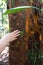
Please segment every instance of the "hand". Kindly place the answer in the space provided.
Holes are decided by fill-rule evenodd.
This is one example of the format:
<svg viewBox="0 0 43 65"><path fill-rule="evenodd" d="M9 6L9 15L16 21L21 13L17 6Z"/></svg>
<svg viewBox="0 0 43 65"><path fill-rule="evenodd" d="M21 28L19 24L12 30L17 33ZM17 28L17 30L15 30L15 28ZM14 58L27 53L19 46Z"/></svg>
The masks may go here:
<svg viewBox="0 0 43 65"><path fill-rule="evenodd" d="M20 35L20 31L16 30L14 31L11 33L10 33L9 37L9 41L11 41L16 40L19 35Z"/></svg>
<svg viewBox="0 0 43 65"><path fill-rule="evenodd" d="M9 33L3 37L7 42L8 42L18 39L16 38L20 35L20 31L16 30L14 31L10 33Z"/></svg>
<svg viewBox="0 0 43 65"><path fill-rule="evenodd" d="M17 39L17 35L18 37L20 35L20 31L16 30L12 32L7 34L3 37L2 38L1 40L0 38L0 54L2 52L4 48L8 45L9 42Z"/></svg>

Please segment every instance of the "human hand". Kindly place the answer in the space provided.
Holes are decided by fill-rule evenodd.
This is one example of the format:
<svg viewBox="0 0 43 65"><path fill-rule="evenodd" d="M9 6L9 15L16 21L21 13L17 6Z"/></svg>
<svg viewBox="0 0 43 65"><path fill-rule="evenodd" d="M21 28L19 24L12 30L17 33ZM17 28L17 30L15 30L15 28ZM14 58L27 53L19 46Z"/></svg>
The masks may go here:
<svg viewBox="0 0 43 65"><path fill-rule="evenodd" d="M10 41L16 40L19 35L20 35L20 31L16 30L14 31L10 33L9 32L8 39Z"/></svg>
<svg viewBox="0 0 43 65"><path fill-rule="evenodd" d="M16 30L12 32L9 34L9 41L11 41L16 40L19 35L20 35L20 31Z"/></svg>
<svg viewBox="0 0 43 65"><path fill-rule="evenodd" d="M10 42L17 39L17 38L20 34L20 31L16 30L12 32L7 34L3 37L2 38L1 40L0 38L0 54L3 50L8 44Z"/></svg>
<svg viewBox="0 0 43 65"><path fill-rule="evenodd" d="M20 34L20 31L16 30L14 31L10 33L9 33L3 37L7 42L10 42L17 39L17 38Z"/></svg>

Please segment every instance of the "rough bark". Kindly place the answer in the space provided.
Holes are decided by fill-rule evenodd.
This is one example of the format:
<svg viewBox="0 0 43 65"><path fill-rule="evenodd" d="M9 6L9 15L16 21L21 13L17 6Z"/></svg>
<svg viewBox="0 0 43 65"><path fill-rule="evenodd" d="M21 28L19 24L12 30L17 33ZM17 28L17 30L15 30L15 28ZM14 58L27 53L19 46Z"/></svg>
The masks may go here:
<svg viewBox="0 0 43 65"><path fill-rule="evenodd" d="M10 46L8 47L10 47L9 51L10 49L9 54L10 54L9 57L9 61L10 59L9 64L12 65L25 65L25 61L27 60L26 53L27 45L27 41L28 35L27 37L28 29L28 25L27 27L28 23L28 19L27 21L28 17L27 14L29 13L26 13L27 10L23 11L18 13L12 14L9 15L9 19L10 31L12 31L16 29L21 30L19 31L23 31L23 34L25 34L19 37L18 38L16 41L11 42ZM29 5L28 1L23 2L25 1L23 0L18 0L20 1L16 0L12 1L16 3L13 5L11 4L12 0L10 0L9 3L11 5L8 5L9 7L10 8L23 5ZM27 16L27 17L26 18L26 16Z"/></svg>
<svg viewBox="0 0 43 65"><path fill-rule="evenodd" d="M9 65L25 65L25 61L26 62L28 58L26 56L26 52L28 48L28 43L27 45L29 37L33 35L34 35L35 32L39 32L40 36L40 40L41 40L43 44L43 37L42 39L43 35L43 32L41 32L40 33L40 29L41 27L41 31L43 31L43 20L42 19L43 17L39 11L31 9L27 9L25 10L14 14L10 14L9 17L9 22L10 30L11 32L17 29L23 32L23 35L18 37L19 38L15 41L11 42L11 44L9 46L10 50L9 48L9 55L10 53L9 58ZM12 8L13 7L27 5L31 5L39 7L42 6L41 3L34 0L33 1L33 3L30 3L30 0L24 0L26 1L22 0L8 0L8 8ZM43 45L40 46L42 46L41 49L43 49ZM36 3L37 3L37 4L36 5ZM41 22L40 23L40 21L41 21ZM41 25L40 26L40 24L41 24Z"/></svg>

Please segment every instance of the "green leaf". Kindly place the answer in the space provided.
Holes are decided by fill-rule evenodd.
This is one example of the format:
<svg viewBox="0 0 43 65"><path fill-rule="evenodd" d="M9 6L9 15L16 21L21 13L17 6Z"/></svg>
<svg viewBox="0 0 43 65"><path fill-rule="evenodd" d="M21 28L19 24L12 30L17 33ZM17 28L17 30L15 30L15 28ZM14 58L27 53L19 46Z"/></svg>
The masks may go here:
<svg viewBox="0 0 43 65"><path fill-rule="evenodd" d="M30 9L31 8L40 10L40 9L34 6L22 6L18 7L12 8L8 10L5 12L4 11L4 15L7 14L15 13L21 11L25 9Z"/></svg>

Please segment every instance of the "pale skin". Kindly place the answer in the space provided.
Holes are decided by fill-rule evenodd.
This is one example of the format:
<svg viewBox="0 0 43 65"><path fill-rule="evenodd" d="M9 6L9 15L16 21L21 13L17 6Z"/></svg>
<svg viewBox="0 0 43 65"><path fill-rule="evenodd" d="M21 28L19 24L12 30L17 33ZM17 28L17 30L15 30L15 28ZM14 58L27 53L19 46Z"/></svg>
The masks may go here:
<svg viewBox="0 0 43 65"><path fill-rule="evenodd" d="M12 41L18 39L16 38L20 35L20 31L16 30L12 32L7 34L3 37L2 38L1 40L0 38L0 54L2 52L5 47L6 47L8 43Z"/></svg>

